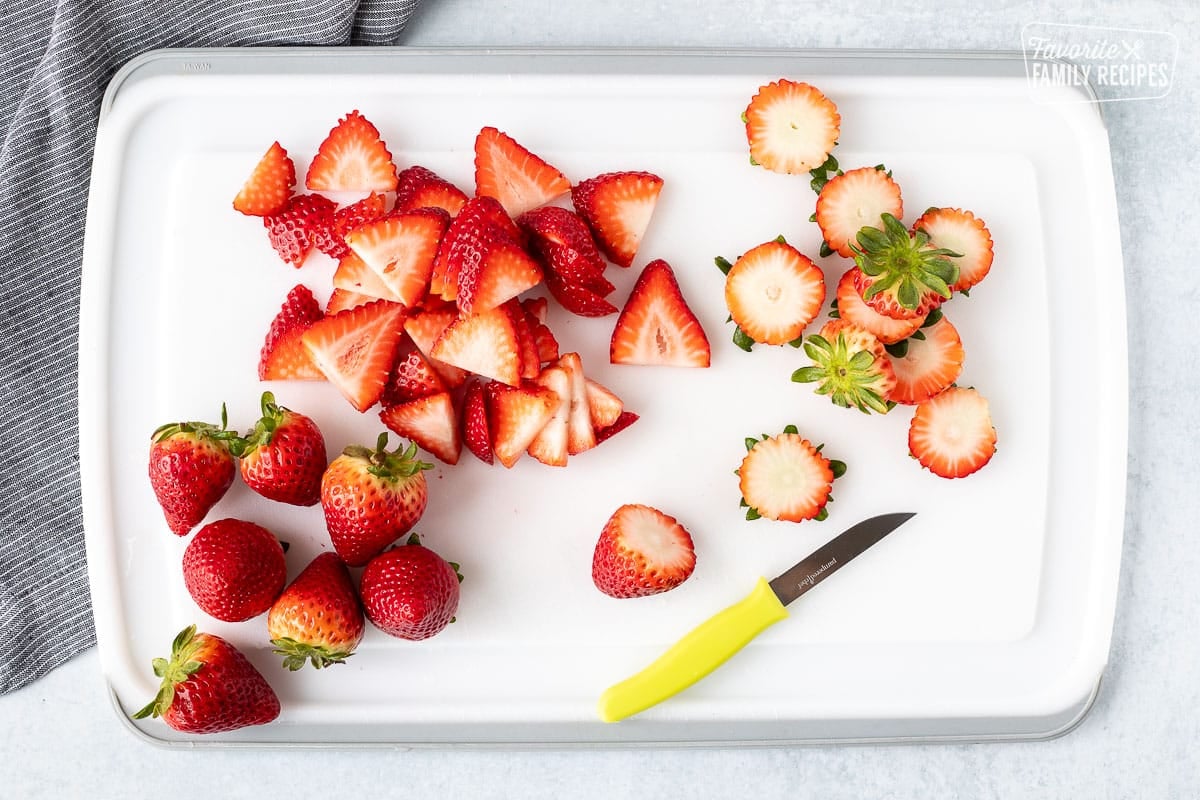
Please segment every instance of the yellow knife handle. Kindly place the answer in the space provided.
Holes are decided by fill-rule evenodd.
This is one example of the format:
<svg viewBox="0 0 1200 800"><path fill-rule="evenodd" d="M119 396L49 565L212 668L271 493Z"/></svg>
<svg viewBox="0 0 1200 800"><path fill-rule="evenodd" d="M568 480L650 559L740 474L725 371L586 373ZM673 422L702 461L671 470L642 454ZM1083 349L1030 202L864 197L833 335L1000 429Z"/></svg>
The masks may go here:
<svg viewBox="0 0 1200 800"><path fill-rule="evenodd" d="M608 688L598 700L598 714L604 722L615 722L640 712L691 686L721 665L769 626L787 617L788 613L765 579L760 577L754 589L743 599L713 616L692 630L642 671Z"/></svg>

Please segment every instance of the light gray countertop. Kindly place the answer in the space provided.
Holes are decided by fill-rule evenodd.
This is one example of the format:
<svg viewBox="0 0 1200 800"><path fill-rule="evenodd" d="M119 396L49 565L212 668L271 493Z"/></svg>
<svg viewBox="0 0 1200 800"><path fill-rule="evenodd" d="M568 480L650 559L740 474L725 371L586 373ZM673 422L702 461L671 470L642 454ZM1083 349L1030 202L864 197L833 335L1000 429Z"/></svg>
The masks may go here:
<svg viewBox="0 0 1200 800"><path fill-rule="evenodd" d="M472 751L169 751L144 744L125 731L108 704L95 651L87 652L40 681L0 700L0 797L163 796L189 790L201 780L215 797L267 797L308 791L306 784L341 795L492 798L579 797L1033 797L1200 797L1200 625L1200 541L1195 522L1200 516L1192 394L1200 389L1192 343L1198 293L1192 235L1197 231L1195 175L1200 174L1200 85L1195 44L1200 32L1200 10L1190 2L1151 2L997 3L987 11L963 0L900 11L894 4L859 1L822 6L749 0L736 4L688 0L637 2L426 0L401 43L416 45L606 45L718 47L1019 49L1021 26L1036 21L1170 31L1180 42L1174 86L1164 99L1110 104L1104 110L1110 133L1127 279L1130 395L1129 476L1124 549L1111 659L1097 704L1079 729L1055 741L1017 744L692 750ZM1080 386L1079 403L1087 403L1087 386Z"/></svg>

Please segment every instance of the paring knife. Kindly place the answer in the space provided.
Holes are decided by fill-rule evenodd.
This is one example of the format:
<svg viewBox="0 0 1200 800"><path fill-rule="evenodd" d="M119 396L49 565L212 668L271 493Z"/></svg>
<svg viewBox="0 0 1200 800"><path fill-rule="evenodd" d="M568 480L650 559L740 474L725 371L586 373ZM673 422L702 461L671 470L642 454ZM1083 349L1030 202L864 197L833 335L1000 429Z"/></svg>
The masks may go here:
<svg viewBox="0 0 1200 800"><path fill-rule="evenodd" d="M697 626L641 672L607 689L598 700L598 713L604 722L615 722L638 713L680 692L712 672L769 626L787 617L786 606L817 585L912 517L914 513L891 513L870 518L856 524L771 581L760 577L755 587L746 597Z"/></svg>

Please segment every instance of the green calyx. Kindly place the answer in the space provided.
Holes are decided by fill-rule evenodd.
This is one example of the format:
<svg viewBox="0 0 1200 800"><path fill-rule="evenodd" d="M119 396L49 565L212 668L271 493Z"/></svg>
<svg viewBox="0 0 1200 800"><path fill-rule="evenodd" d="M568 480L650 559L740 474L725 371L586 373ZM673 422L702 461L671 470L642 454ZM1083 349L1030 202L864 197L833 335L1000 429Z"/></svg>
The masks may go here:
<svg viewBox="0 0 1200 800"><path fill-rule="evenodd" d="M344 449L343 454L350 457L361 459L368 462L367 471L374 476L388 480L397 480L414 476L424 470L429 470L433 468L432 464L417 459L417 446L415 442L409 442L405 448L403 442L393 451L387 451L388 432L382 432L379 436L374 450L361 445L350 445Z"/></svg>
<svg viewBox="0 0 1200 800"><path fill-rule="evenodd" d="M887 413L891 408L877 388L884 376L877 365L875 355L869 351L852 348L849 340L840 332L832 343L819 335L810 336L804 343L804 349L814 365L797 369L791 376L792 382L817 383L815 393L828 396L837 406L857 408L864 413Z"/></svg>
<svg viewBox="0 0 1200 800"><path fill-rule="evenodd" d="M132 715L133 719L142 719L148 717L160 717L168 711L173 701L176 685L186 680L204 666L203 662L194 660L193 657L201 645L195 641L196 625L191 625L181 631L173 640L170 659L157 658L152 661L154 674L162 680L159 691L150 703Z"/></svg>
<svg viewBox="0 0 1200 800"><path fill-rule="evenodd" d="M311 663L315 669L321 669L332 664L341 664L352 655L352 651L305 643L297 641L289 637L282 637L271 641L275 647L273 652L278 655L283 656L283 666L290 671L296 671L300 669L307 663Z"/></svg>
<svg viewBox="0 0 1200 800"><path fill-rule="evenodd" d="M221 423L219 427L211 423L199 421L190 421L170 423L159 426L152 434L152 442L160 443L180 434L192 435L198 438L231 443L238 438L236 432L227 429L227 407L222 403L221 410Z"/></svg>
<svg viewBox="0 0 1200 800"><path fill-rule="evenodd" d="M946 248L935 248L930 244L928 235L922 230L910 233L896 217L886 212L881 218L884 225L883 231L869 226L861 229L856 236L857 244L850 244L857 265L864 274L875 279L864 294L865 301L884 292L893 295L899 305L910 310L916 310L930 293L945 299L952 297L950 287L959 279L959 267L950 259L962 255Z"/></svg>

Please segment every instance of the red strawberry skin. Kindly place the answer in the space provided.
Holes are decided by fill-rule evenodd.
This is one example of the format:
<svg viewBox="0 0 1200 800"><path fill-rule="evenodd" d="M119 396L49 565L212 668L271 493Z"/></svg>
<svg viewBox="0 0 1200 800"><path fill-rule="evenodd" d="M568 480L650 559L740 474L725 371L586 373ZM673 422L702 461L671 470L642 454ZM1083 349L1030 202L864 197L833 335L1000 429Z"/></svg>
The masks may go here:
<svg viewBox="0 0 1200 800"><path fill-rule="evenodd" d="M280 714L280 703L273 689L262 675L237 648L219 636L197 632L194 625L181 631L174 641L170 659L155 659L155 674L163 680L157 697L147 706L134 714L132 718L159 717L172 729L189 734L213 734L271 722Z"/></svg>
<svg viewBox="0 0 1200 800"><path fill-rule="evenodd" d="M283 261L297 268L301 266L320 238L327 236L333 224L335 204L330 200L320 195L297 195L279 212L262 217L270 242Z"/></svg>
<svg viewBox="0 0 1200 800"><path fill-rule="evenodd" d="M160 427L153 436L149 452L149 480L171 531L178 536L185 536L202 520L230 488L237 470L228 442L213 434L220 434L216 427L206 423L184 422Z"/></svg>
<svg viewBox="0 0 1200 800"><path fill-rule="evenodd" d="M246 215L259 216L276 213L286 207L296 180L294 164L279 142L274 142L261 159L248 179L233 201L234 209Z"/></svg>
<svg viewBox="0 0 1200 800"><path fill-rule="evenodd" d="M468 385L464 397L462 417L462 435L463 441L469 451L486 464L494 464L494 459L485 394L485 384L481 381L475 380Z"/></svg>
<svg viewBox="0 0 1200 800"><path fill-rule="evenodd" d="M300 506L311 506L319 502L321 477L328 462L323 435L313 418L277 405L271 392L264 392L261 401L263 416L245 438L245 444L239 446L241 476L246 485L262 496L275 501Z"/></svg>
<svg viewBox="0 0 1200 800"><path fill-rule="evenodd" d="M334 663L341 663L353 653L364 635L365 623L360 600L350 574L344 562L336 553L325 552L313 559L283 592L269 610L267 620L268 635L276 648L276 653L284 657L284 666L294 672L309 662L317 670Z"/></svg>
<svg viewBox="0 0 1200 800"><path fill-rule="evenodd" d="M312 361L300 340L303 332L325 316L309 288L297 284L289 293L280 311L272 321L260 353L258 376L260 380L323 380L324 376Z"/></svg>
<svg viewBox="0 0 1200 800"><path fill-rule="evenodd" d="M699 320L687 305L671 267L664 260L659 259L649 263L643 270L617 320L610 342L610 361L615 364L664 365L706 368L711 365L711 347Z"/></svg>
<svg viewBox="0 0 1200 800"><path fill-rule="evenodd" d="M196 604L206 613L217 619L228 622L239 622L266 612L283 590L286 579L286 567L282 545L271 532L251 522L229 518L208 524L197 532L184 552L182 569L185 585Z"/></svg>
<svg viewBox="0 0 1200 800"><path fill-rule="evenodd" d="M373 192L368 197L334 212L331 223L328 229L318 232L315 242L317 248L334 259L342 259L351 252L344 239L345 235L355 228L383 217L387 212L387 201L385 195Z"/></svg>
<svg viewBox="0 0 1200 800"><path fill-rule="evenodd" d="M414 165L399 172L395 211L405 212L421 208L442 208L452 217L458 214L468 199L465 193L427 168Z"/></svg>
<svg viewBox="0 0 1200 800"><path fill-rule="evenodd" d="M394 637L416 641L432 637L449 625L457 611L460 595L460 578L455 567L433 551L417 543L409 543L386 551L369 562L361 575L360 592L367 617L377 628Z"/></svg>

